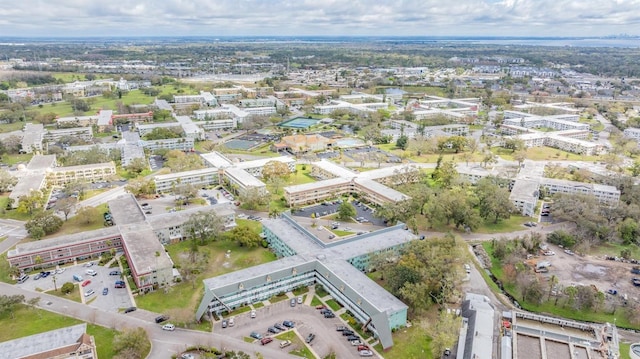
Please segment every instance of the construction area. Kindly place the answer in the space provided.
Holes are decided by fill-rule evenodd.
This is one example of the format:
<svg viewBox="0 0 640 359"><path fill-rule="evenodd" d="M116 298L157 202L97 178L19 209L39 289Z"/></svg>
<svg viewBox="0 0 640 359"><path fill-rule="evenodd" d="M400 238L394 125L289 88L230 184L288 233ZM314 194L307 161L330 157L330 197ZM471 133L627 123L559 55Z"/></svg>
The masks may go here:
<svg viewBox="0 0 640 359"><path fill-rule="evenodd" d="M502 332L502 359L608 359L617 358L618 349L618 334L615 326L608 324L592 324L582 323L523 312L514 311L503 313ZM512 356L504 355L511 352Z"/></svg>

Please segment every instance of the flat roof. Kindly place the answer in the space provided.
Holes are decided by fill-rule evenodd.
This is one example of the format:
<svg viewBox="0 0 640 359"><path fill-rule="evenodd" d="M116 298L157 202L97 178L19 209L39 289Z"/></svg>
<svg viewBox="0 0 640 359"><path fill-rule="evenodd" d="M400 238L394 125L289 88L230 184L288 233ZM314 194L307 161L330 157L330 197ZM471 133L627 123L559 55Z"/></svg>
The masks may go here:
<svg viewBox="0 0 640 359"><path fill-rule="evenodd" d="M264 187L267 185L243 169L238 168L234 167L230 167L225 169L225 175L233 179L234 179L242 185L246 187Z"/></svg>
<svg viewBox="0 0 640 359"><path fill-rule="evenodd" d="M139 129L147 129L164 128L168 128L181 127L181 124L177 122L171 122L167 123L162 123L142 124L138 124L137 127Z"/></svg>
<svg viewBox="0 0 640 359"><path fill-rule="evenodd" d="M365 171L358 174L358 178L375 180L378 179L390 177L398 174L403 173L408 170L413 171L419 171L422 166L411 164L404 164L395 166L384 167L368 171Z"/></svg>
<svg viewBox="0 0 640 359"><path fill-rule="evenodd" d="M101 110L98 114L97 126L106 126L111 125L111 121L113 113L113 111L111 110Z"/></svg>
<svg viewBox="0 0 640 359"><path fill-rule="evenodd" d="M189 217L195 213L212 211L220 217L224 217L235 214L234 210L230 208L228 204L217 204L213 205L197 207L171 213L165 213L148 217L146 220L153 229L157 229L170 227L179 226L186 222L189 218Z"/></svg>
<svg viewBox="0 0 640 359"><path fill-rule="evenodd" d="M338 165L332 162L325 159L320 160L322 161L313 162L311 165L317 167L338 177L350 178L358 176L358 174L344 167Z"/></svg>
<svg viewBox="0 0 640 359"><path fill-rule="evenodd" d="M203 131L193 122L189 116L174 116L177 121L179 122L186 134L194 133L198 133Z"/></svg>
<svg viewBox="0 0 640 359"><path fill-rule="evenodd" d="M493 355L493 343L494 309L487 297L479 294L467 293L462 308L462 316L467 319L468 326L464 340L464 358L491 358Z"/></svg>
<svg viewBox="0 0 640 359"><path fill-rule="evenodd" d="M234 165L234 163L221 153L214 151L214 152L199 154L211 167L220 168L224 168L229 167Z"/></svg>
<svg viewBox="0 0 640 359"><path fill-rule="evenodd" d="M264 167L268 163L272 161L276 161L281 162L287 164L295 162L295 159L287 156L280 156L278 157L272 157L261 159L240 162L235 164L235 167L241 169L248 169Z"/></svg>
<svg viewBox="0 0 640 359"><path fill-rule="evenodd" d="M352 179L336 177L338 178L333 178L325 180L296 185L284 187L284 190L288 193L293 194L318 189L340 185L343 185L351 182Z"/></svg>
<svg viewBox="0 0 640 359"><path fill-rule="evenodd" d="M63 167L57 167L53 168L53 172L59 172L76 171L90 169L97 169L107 167L114 167L115 169L115 164L112 162L106 162L104 163L89 164L83 165L79 165Z"/></svg>
<svg viewBox="0 0 640 359"><path fill-rule="evenodd" d="M28 163L26 169L35 171L39 170L45 170L54 166L56 162L56 155L34 155Z"/></svg>
<svg viewBox="0 0 640 359"><path fill-rule="evenodd" d="M21 197L29 194L31 190L40 190L43 185L44 185L46 176L47 175L43 172L39 173L30 173L20 178L14 187L10 194L10 198L17 200Z"/></svg>
<svg viewBox="0 0 640 359"><path fill-rule="evenodd" d="M156 181L164 181L171 180L179 178L215 174L219 173L217 168L204 168L202 169L195 170L166 174L153 176Z"/></svg>
<svg viewBox="0 0 640 359"><path fill-rule="evenodd" d="M108 207L114 219L115 225L124 225L143 222L145 218L144 214L133 194L126 194L108 202Z"/></svg>
<svg viewBox="0 0 640 359"><path fill-rule="evenodd" d="M154 102L154 105L159 108L157 109L164 110L165 110L173 112L173 108L171 106L166 100L158 99L156 98Z"/></svg>
<svg viewBox="0 0 640 359"><path fill-rule="evenodd" d="M390 200L398 202L404 200L409 199L410 197L396 190L370 179L361 178L357 178L353 181L361 186L373 192Z"/></svg>
<svg viewBox="0 0 640 359"><path fill-rule="evenodd" d="M86 332L87 324L83 323L76 325L53 330L19 338L0 343L0 352L6 358L19 358L28 357L56 349L80 344L80 339Z"/></svg>
<svg viewBox="0 0 640 359"><path fill-rule="evenodd" d="M120 237L120 230L114 226L112 227L107 227L94 230L44 239L37 241L21 243L17 245L14 249L8 251L8 258L20 255L24 253L28 253L67 246L93 239L97 240L110 237Z"/></svg>
<svg viewBox="0 0 640 359"><path fill-rule="evenodd" d="M138 274L150 272L154 269L161 268L169 268L173 267L173 263L166 252L164 246L160 243L151 227L148 223L134 223L126 225L118 225L127 249L127 252L135 269ZM161 255L154 255L158 253Z"/></svg>

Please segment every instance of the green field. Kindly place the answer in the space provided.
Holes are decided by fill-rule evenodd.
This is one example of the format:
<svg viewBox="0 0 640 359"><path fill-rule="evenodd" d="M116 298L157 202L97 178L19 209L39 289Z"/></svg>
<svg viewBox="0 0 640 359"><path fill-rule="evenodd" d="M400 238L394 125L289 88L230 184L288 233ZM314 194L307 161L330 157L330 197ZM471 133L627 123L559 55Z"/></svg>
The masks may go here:
<svg viewBox="0 0 640 359"><path fill-rule="evenodd" d="M526 149L526 158L530 160L540 161L545 160L566 161L600 161L600 156L589 156L576 154L549 147L531 147ZM490 150L495 154L506 160L513 161L513 151L507 149L496 147L494 147Z"/></svg>
<svg viewBox="0 0 640 359"><path fill-rule="evenodd" d="M13 318L7 311L0 316L0 325L3 329L0 333L0 342L19 338L82 323L82 321L42 310L20 305L13 312ZM116 354L111 350L113 339L118 331L94 325L88 323L87 328L87 332L94 337L96 344L99 358L113 358Z"/></svg>
<svg viewBox="0 0 640 359"><path fill-rule="evenodd" d="M193 281L184 281L171 287L167 293L161 290L137 297L136 302L139 307L155 312L161 313L173 309L183 309L194 312L202 297L203 289L202 279L208 278L275 260L276 256L271 252L261 247L255 248L240 247L235 242L223 241L217 241L204 246L198 246L198 252L208 255L208 263L204 272L198 274ZM190 246L189 240L166 246L171 257L179 268L181 262L187 260ZM260 222L238 220L239 225L250 222L253 230L257 231L261 230ZM231 256L228 260L225 256L226 251L231 251Z"/></svg>
<svg viewBox="0 0 640 359"><path fill-rule="evenodd" d="M403 328L397 331L393 334L394 346L387 351L383 351L382 347L379 343L374 348L380 353L384 353L384 359L427 358L436 358L432 355L430 344L432 340L420 326L415 324L410 328Z"/></svg>

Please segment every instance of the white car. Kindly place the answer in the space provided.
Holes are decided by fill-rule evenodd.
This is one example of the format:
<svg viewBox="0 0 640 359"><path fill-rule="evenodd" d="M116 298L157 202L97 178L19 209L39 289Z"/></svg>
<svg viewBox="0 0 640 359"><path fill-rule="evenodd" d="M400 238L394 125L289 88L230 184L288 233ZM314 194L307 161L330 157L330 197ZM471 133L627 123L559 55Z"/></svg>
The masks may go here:
<svg viewBox="0 0 640 359"><path fill-rule="evenodd" d="M170 331L174 331L175 329L175 325L168 323L169 324L164 324L162 327L163 330Z"/></svg>
<svg viewBox="0 0 640 359"><path fill-rule="evenodd" d="M85 292L85 297L88 297L96 293L95 292L93 289L88 290L90 291Z"/></svg>
<svg viewBox="0 0 640 359"><path fill-rule="evenodd" d="M469 264L464 264L464 268L467 274L470 274L471 272L471 268Z"/></svg>
<svg viewBox="0 0 640 359"><path fill-rule="evenodd" d="M299 304L303 304L303 297L301 296L300 295L297 299L297 303Z"/></svg>
<svg viewBox="0 0 640 359"><path fill-rule="evenodd" d="M55 273L58 274L64 273L66 269L67 268L62 267L62 268L57 269Z"/></svg>
<svg viewBox="0 0 640 359"><path fill-rule="evenodd" d="M235 317L230 317L232 318L229 318L228 322L228 326L231 327L233 327L235 324Z"/></svg>
<svg viewBox="0 0 640 359"><path fill-rule="evenodd" d="M91 269L88 269L86 272L86 274L92 276L96 276L98 274L95 270Z"/></svg>
<svg viewBox="0 0 640 359"><path fill-rule="evenodd" d="M250 318L256 318L256 310L251 310L250 314Z"/></svg>

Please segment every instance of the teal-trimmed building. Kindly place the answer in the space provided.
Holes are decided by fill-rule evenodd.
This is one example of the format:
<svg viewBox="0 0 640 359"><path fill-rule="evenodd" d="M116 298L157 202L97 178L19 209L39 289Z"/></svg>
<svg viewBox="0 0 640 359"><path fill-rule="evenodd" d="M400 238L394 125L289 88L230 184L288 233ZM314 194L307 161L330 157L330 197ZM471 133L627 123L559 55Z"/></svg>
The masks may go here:
<svg viewBox="0 0 640 359"><path fill-rule="evenodd" d="M341 241L325 243L301 226L288 214L284 214L279 218L262 221L264 237L272 249L282 259L204 280L205 293L195 317L199 320L206 312L217 313L233 310L241 306L265 300L279 294L300 287L319 283L341 304L355 316L358 321L372 331L385 349L393 346L392 331L406 325L408 307L398 299L365 275L367 270L370 255L388 251L396 254L400 248L416 237L401 224L358 236L354 235Z"/></svg>

